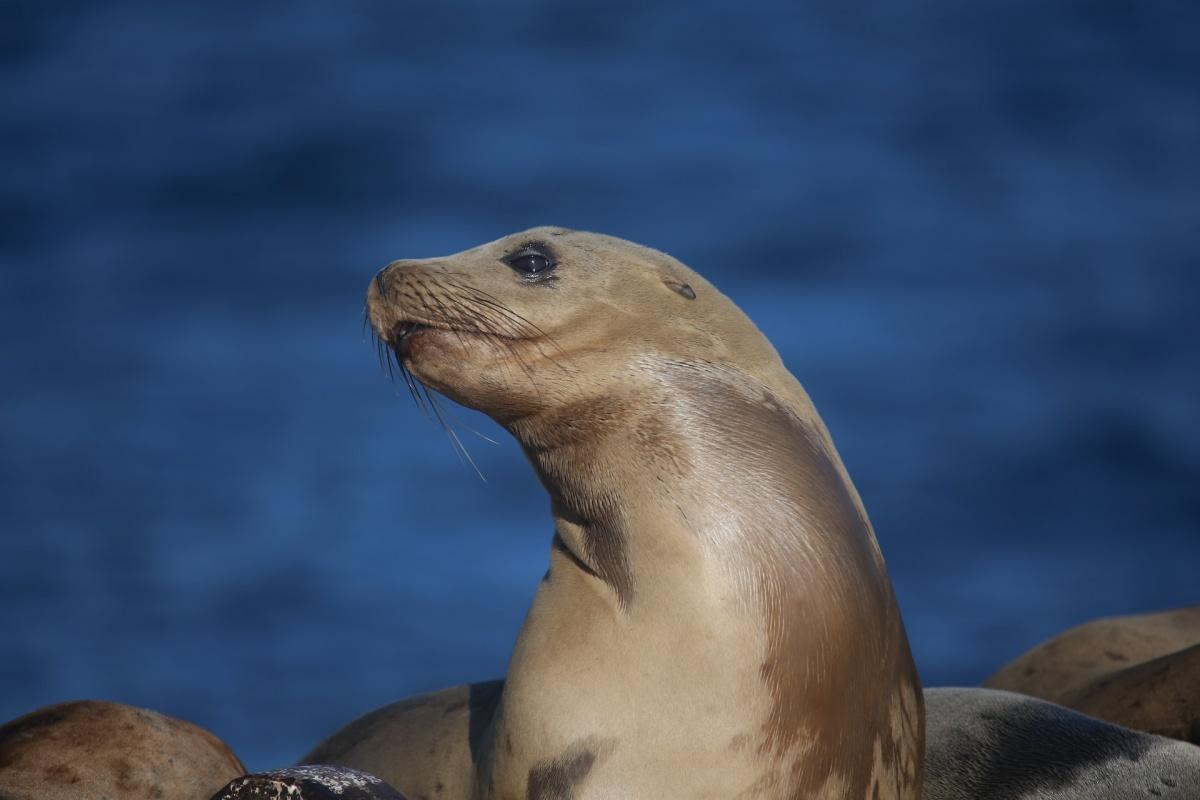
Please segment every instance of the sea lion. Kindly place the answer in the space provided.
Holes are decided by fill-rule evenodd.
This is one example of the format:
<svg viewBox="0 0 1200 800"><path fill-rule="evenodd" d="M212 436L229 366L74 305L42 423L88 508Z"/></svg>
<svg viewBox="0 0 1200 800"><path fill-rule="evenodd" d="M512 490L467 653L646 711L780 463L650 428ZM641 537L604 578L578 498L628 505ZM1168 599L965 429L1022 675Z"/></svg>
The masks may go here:
<svg viewBox="0 0 1200 800"><path fill-rule="evenodd" d="M1101 619L1071 629L1025 653L986 680L983 686L1018 692L1049 700L1098 718L1138 730L1200 743L1200 605L1161 613Z"/></svg>
<svg viewBox="0 0 1200 800"><path fill-rule="evenodd" d="M264 800L288 798L292 800L406 800L396 790L377 777L360 771L342 767L322 765L302 765L237 778L212 796L211 800Z"/></svg>
<svg viewBox="0 0 1200 800"><path fill-rule="evenodd" d="M914 800L920 796L924 705L901 617L873 530L829 435L808 396L755 325L708 281L664 253L603 235L540 227L444 258L392 262L372 279L366 300L370 325L396 356L406 376L492 417L517 439L549 495L555 522L548 567L514 649L505 682L461 687L381 709L337 732L304 760L342 764L379 775L410 797L484 800L588 798L833 798Z"/></svg>
<svg viewBox="0 0 1200 800"><path fill-rule="evenodd" d="M924 800L1200 800L1200 749L1182 742L1133 731L1027 696L992 689L926 689L927 728Z"/></svg>
<svg viewBox="0 0 1200 800"><path fill-rule="evenodd" d="M1200 605L1149 614L1121 616L1093 620L1071 628L1039 644L1004 666L982 683L985 687L1012 691L1054 701L1073 689L1110 674L1200 644Z"/></svg>
<svg viewBox="0 0 1200 800"><path fill-rule="evenodd" d="M1089 715L1134 729L1182 740L1200 745L1200 644L1175 653L1168 654L1092 680L1067 692L1056 701L1062 705Z"/></svg>
<svg viewBox="0 0 1200 800"><path fill-rule="evenodd" d="M0 800L77 800L81 798L108 798L112 800L206 800L223 785L246 770L240 761L219 738L198 726L148 710L109 702L75 701L42 708L0 726Z"/></svg>

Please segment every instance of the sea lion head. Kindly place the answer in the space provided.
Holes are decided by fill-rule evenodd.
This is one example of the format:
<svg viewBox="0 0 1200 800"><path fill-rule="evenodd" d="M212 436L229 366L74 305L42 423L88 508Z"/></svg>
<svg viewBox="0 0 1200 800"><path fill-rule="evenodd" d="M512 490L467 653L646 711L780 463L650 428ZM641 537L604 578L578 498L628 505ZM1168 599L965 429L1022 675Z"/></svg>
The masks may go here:
<svg viewBox="0 0 1200 800"><path fill-rule="evenodd" d="M664 253L614 237L540 226L446 257L394 261L376 274L368 289L367 314L375 333L394 351L402 366L421 382L464 405L480 410L504 422L627 389L654 362L702 361L716 365L735 365L741 372L766 372L782 368L777 354L749 319L705 279Z"/></svg>

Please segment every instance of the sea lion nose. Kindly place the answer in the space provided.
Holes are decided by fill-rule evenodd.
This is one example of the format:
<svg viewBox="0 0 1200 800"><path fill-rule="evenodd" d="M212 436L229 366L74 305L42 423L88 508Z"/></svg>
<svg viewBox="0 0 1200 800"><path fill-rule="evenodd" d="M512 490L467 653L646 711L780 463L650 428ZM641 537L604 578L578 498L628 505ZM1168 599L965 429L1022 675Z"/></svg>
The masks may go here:
<svg viewBox="0 0 1200 800"><path fill-rule="evenodd" d="M368 293L368 301L384 301L389 300L396 287L398 279L397 271L402 268L405 262L398 260L389 263L378 271L373 277Z"/></svg>
<svg viewBox="0 0 1200 800"><path fill-rule="evenodd" d="M396 261L377 271L371 280L366 295L366 307L367 317L375 331L382 335L388 319L391 315L389 309L395 292L396 284L393 268Z"/></svg>

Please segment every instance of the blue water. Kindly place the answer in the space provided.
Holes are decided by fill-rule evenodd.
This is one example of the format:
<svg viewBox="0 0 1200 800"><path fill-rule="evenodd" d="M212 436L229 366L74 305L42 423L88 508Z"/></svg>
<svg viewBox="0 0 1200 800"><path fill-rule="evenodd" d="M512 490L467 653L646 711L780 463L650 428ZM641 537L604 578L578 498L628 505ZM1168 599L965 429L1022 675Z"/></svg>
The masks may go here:
<svg viewBox="0 0 1200 800"><path fill-rule="evenodd" d="M915 2L892 4L561 3L67 2L5 1L0 19L0 719L64 698L101 697L152 707L211 727L257 769L288 762L339 724L372 707L420 690L499 675L548 554L548 503L514 444L485 419L463 410L454 417L501 442L467 437L485 484L380 372L360 326L363 293L373 270L394 258L445 254L539 223L604 231L670 251L711 278L755 318L814 396L865 499L890 566L925 682L971 684L1040 639L1086 618L1200 602L1200 56L1196 3Z"/></svg>

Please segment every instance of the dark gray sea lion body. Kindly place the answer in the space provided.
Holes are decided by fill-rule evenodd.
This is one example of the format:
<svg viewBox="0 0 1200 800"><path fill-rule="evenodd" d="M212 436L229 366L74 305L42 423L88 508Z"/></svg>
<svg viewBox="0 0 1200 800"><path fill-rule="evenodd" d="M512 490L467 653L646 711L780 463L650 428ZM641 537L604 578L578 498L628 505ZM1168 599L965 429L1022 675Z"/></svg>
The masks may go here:
<svg viewBox="0 0 1200 800"><path fill-rule="evenodd" d="M926 689L925 694L927 720L924 800L1200 800L1200 748L1178 741L1125 729L1034 698L993 689Z"/></svg>

